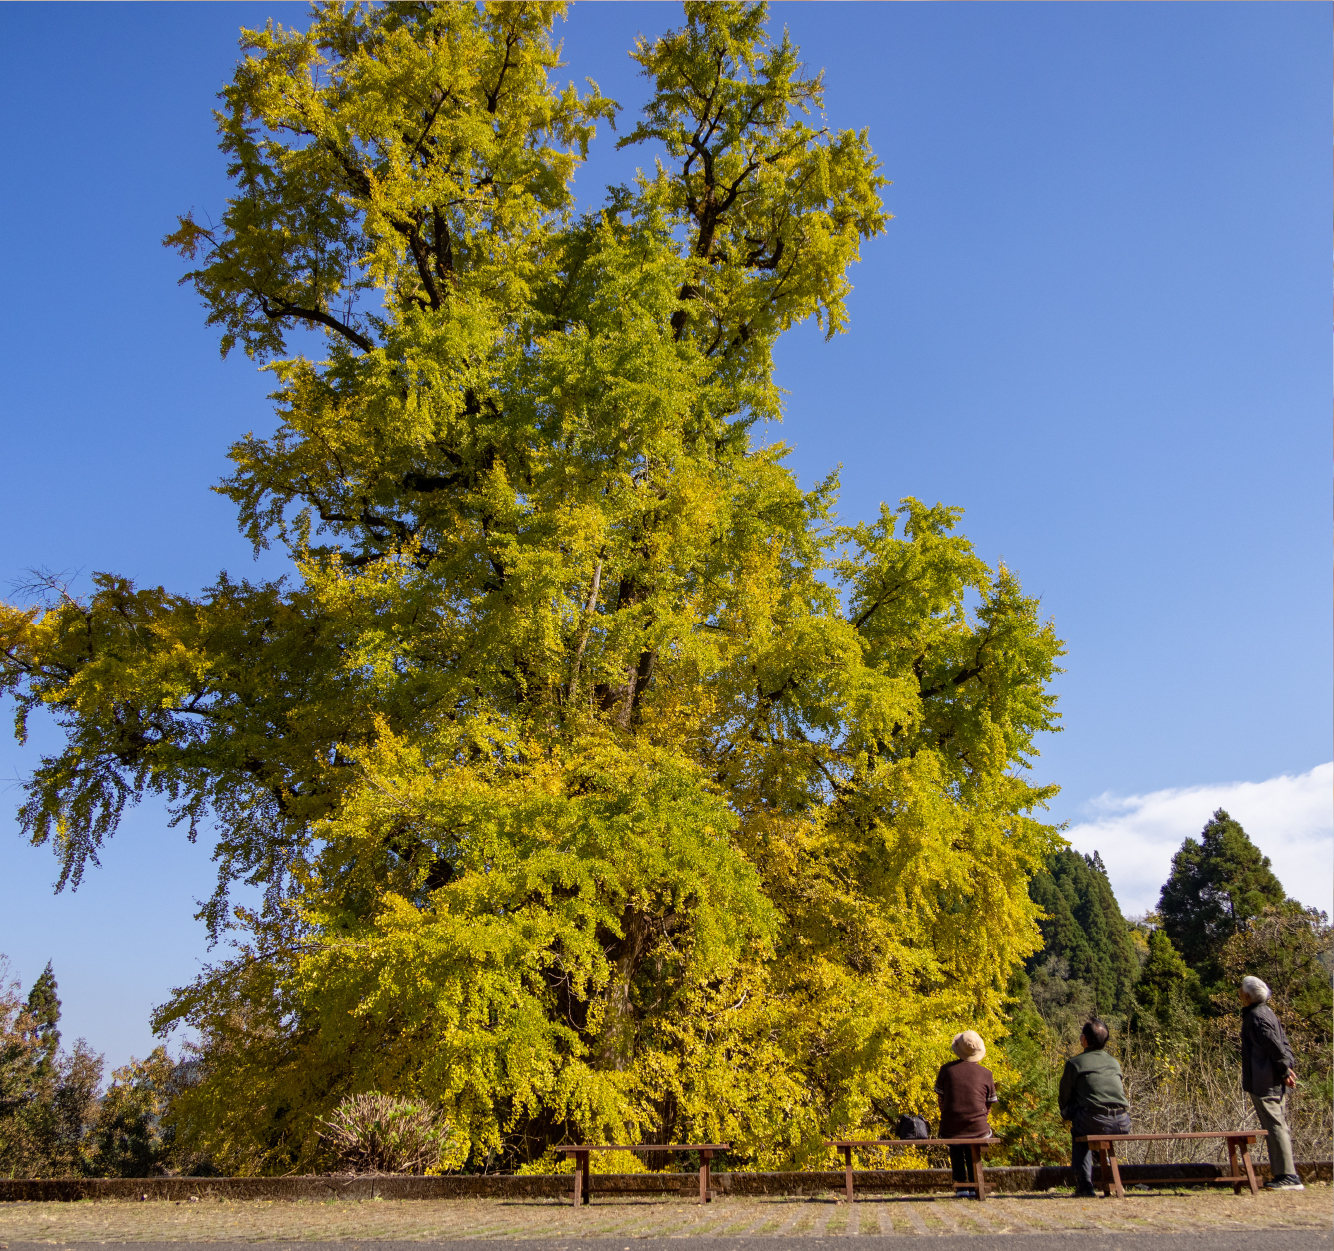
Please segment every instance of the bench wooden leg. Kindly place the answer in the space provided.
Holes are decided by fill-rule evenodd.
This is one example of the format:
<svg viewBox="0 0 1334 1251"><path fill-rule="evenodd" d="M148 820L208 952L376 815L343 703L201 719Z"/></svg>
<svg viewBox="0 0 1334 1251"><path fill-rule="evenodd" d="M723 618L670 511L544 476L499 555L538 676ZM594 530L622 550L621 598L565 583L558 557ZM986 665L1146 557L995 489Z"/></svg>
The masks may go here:
<svg viewBox="0 0 1334 1251"><path fill-rule="evenodd" d="M846 1198L849 1203L854 1202L854 1186L852 1156L852 1147L842 1147L845 1164L845 1182Z"/></svg>
<svg viewBox="0 0 1334 1251"><path fill-rule="evenodd" d="M1109 1172L1107 1160L1107 1143L1097 1143L1089 1142L1089 1147L1097 1152L1100 1176L1105 1198L1110 1195L1110 1187Z"/></svg>
<svg viewBox="0 0 1334 1251"><path fill-rule="evenodd" d="M1229 1177L1235 1178L1239 1176L1237 1156L1237 1144L1235 1139L1228 1139L1227 1144L1229 1164L1228 1173ZM1234 1195L1240 1195L1241 1182L1233 1182Z"/></svg>
<svg viewBox="0 0 1334 1251"><path fill-rule="evenodd" d="M1249 1140L1243 1139L1240 1144L1241 1154L1252 1196L1258 1196L1260 1189L1251 1157Z"/></svg>
<svg viewBox="0 0 1334 1251"><path fill-rule="evenodd" d="M1125 1195L1119 1172L1119 1160L1116 1153L1116 1143L1111 1141L1108 1145L1108 1153L1114 1191L1117 1198L1123 1199Z"/></svg>
<svg viewBox="0 0 1334 1251"><path fill-rule="evenodd" d="M701 1151L700 1184L700 1204L707 1204L710 1200L709 1190L710 1186L710 1171L711 1151Z"/></svg>
<svg viewBox="0 0 1334 1251"><path fill-rule="evenodd" d="M976 1184L975 1196L978 1201L985 1201L986 1187L982 1162L982 1146L970 1146L974 1176Z"/></svg>
<svg viewBox="0 0 1334 1251"><path fill-rule="evenodd" d="M574 1197L573 1201L576 1208L590 1202L589 1189L589 1152L575 1152Z"/></svg>

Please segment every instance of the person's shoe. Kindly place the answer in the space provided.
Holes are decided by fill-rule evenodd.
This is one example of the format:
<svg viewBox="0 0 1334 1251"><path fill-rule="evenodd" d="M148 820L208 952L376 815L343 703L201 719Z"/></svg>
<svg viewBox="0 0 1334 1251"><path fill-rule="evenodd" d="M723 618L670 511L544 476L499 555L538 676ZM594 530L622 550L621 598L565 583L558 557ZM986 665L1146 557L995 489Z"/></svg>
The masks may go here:
<svg viewBox="0 0 1334 1251"><path fill-rule="evenodd" d="M957 1197L963 1199L977 1199L976 1191L971 1189L960 1189L955 1192Z"/></svg>
<svg viewBox="0 0 1334 1251"><path fill-rule="evenodd" d="M1099 1193L1095 1190L1082 1190L1076 1189L1072 1197L1079 1199L1097 1198Z"/></svg>
<svg viewBox="0 0 1334 1251"><path fill-rule="evenodd" d="M1306 1189L1298 1176L1288 1175L1275 1178L1266 1183L1264 1189L1269 1190L1302 1191Z"/></svg>

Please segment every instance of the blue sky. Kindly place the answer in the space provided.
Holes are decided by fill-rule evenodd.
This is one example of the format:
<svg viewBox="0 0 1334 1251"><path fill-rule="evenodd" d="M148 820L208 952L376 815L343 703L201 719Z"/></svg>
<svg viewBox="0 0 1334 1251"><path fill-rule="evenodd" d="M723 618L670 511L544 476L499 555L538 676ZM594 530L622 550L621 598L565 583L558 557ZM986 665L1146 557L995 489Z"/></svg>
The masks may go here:
<svg viewBox="0 0 1334 1251"><path fill-rule="evenodd" d="M842 517L856 521L907 494L964 506L964 528L988 560L1004 559L1042 600L1070 649L1059 687L1066 730L1046 743L1037 772L1064 787L1052 814L1099 844L1131 912L1153 902L1128 861L1164 856L1220 802L1249 803L1247 826L1298 898L1328 908L1332 867L1327 775L1331 737L1329 220L1331 7L1311 4L785 4L774 7L812 66L826 68L828 124L868 128L887 175L893 221L855 270L850 332L828 344L813 326L794 332L778 352L789 415L779 430L805 483L842 463ZM143 583L196 592L222 570L257 573L226 501L209 491L236 436L272 427L265 379L240 355L226 362L161 238L185 209L218 212L228 191L208 112L235 59L238 25L303 20L301 6L241 4L3 5L5 48L2 221L9 241L0 316L6 382L0 400L5 472L0 499L0 581L6 589L34 565L77 575L112 569ZM206 958L193 904L211 885L207 847L192 847L150 807L133 813L77 894L52 898L53 858L17 837L15 786L0 793L0 947L26 984L53 958L70 1038L81 1033L114 1064L150 1048L147 1012ZM633 39L680 23L674 4L583 4L563 26L569 77L591 76L633 116L644 87L626 53ZM576 186L588 204L645 155L613 152L605 134ZM28 750L0 743L0 778L22 777L50 733L39 725Z"/></svg>

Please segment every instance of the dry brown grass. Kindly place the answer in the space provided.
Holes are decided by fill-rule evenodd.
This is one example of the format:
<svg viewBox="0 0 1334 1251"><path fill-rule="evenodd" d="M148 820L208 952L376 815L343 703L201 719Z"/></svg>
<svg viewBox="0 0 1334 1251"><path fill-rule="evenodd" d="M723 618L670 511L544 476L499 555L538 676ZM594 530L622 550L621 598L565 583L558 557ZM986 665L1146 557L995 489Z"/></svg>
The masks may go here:
<svg viewBox="0 0 1334 1251"><path fill-rule="evenodd" d="M1181 1133L1259 1127L1251 1101L1240 1089L1240 1066L1235 1054L1217 1034L1202 1030L1195 1039L1163 1053L1133 1039L1124 1044L1120 1055L1135 1133ZM1287 1114L1293 1137L1294 1157L1299 1161L1330 1160L1334 1121L1334 1109L1317 1084L1301 1084L1287 1098ZM1129 1144L1123 1158L1135 1163L1225 1162L1226 1148L1221 1139L1214 1142L1187 1141ZM1259 1159L1267 1158L1264 1147L1258 1147Z"/></svg>
<svg viewBox="0 0 1334 1251"><path fill-rule="evenodd" d="M239 1202L235 1201L17 1203L0 1206L0 1244L6 1240L55 1242L421 1240L472 1238L555 1238L765 1234L800 1237L890 1233L913 1234L1048 1232L1080 1230L1188 1232L1284 1228L1331 1229L1331 1187L1317 1184L1300 1193L1233 1196L1230 1190L1137 1192L1124 1199L1077 1200L1062 1194L1003 1195L981 1204L945 1196L869 1196L850 1206L835 1196L754 1199L722 1198L705 1207L678 1200L632 1199L598 1202L582 1210L549 1200Z"/></svg>

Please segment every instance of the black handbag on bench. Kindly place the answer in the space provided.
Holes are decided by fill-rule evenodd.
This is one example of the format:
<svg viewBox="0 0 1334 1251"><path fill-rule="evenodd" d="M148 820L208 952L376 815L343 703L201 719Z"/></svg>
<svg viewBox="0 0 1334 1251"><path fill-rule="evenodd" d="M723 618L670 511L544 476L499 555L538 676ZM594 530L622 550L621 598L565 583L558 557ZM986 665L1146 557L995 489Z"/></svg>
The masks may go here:
<svg viewBox="0 0 1334 1251"><path fill-rule="evenodd" d="M930 1138L930 1130L927 1122L921 1115L904 1115L899 1118L897 1126L897 1136L901 1139L925 1139Z"/></svg>

